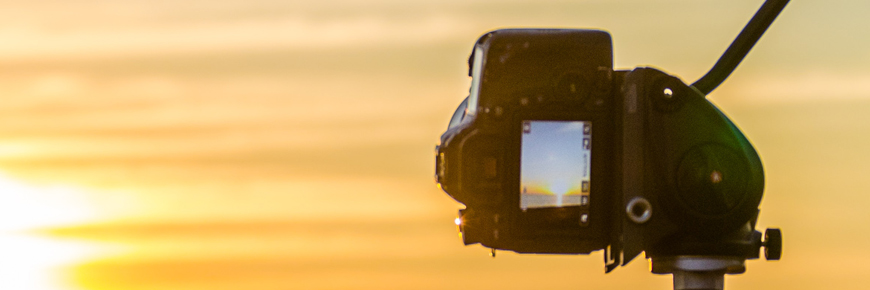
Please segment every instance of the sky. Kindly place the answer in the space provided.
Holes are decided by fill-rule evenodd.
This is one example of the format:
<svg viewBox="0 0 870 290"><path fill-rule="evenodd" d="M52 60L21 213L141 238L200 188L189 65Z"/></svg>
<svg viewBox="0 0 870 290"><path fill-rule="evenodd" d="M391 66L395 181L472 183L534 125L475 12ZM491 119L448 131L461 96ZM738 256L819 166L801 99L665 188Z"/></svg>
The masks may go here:
<svg viewBox="0 0 870 290"><path fill-rule="evenodd" d="M481 246L463 246L452 222L460 205L433 185L433 150L452 113L468 92L467 57L475 40L490 29L523 27L600 28L613 35L615 69L652 65L691 83L705 73L753 14L762 1L682 0L645 1L343 0L305 1L238 0L186 1L101 0L63 1L2 1L0 12L0 215L0 284L5 289L57 290L156 289L442 289L459 286L480 289L604 289L627 288L671 289L671 277L650 274L643 259L605 276L600 252L587 256L522 255L500 251L494 260ZM758 228L782 227L785 245L781 262L748 261L746 274L726 277L726 289L819 288L862 289L870 282L866 241L870 236L870 184L865 176L870 168L870 36L869 1L794 1L789 5L733 75L708 97L741 128L757 149L765 166L766 186Z"/></svg>
<svg viewBox="0 0 870 290"><path fill-rule="evenodd" d="M519 161L519 176L520 208L524 211L528 208L555 207L582 205L587 205L581 199L589 198L590 178L590 152L591 136L584 134L584 126L588 126L591 133L591 123L582 121L554 121L528 120L523 122Z"/></svg>
<svg viewBox="0 0 870 290"><path fill-rule="evenodd" d="M529 121L529 132L523 132L521 143L520 168L520 189L525 186L546 192L533 192L537 194L580 194L581 181L588 181L588 172L591 165L588 161L590 151L584 150L584 141L583 126L587 123L572 121Z"/></svg>

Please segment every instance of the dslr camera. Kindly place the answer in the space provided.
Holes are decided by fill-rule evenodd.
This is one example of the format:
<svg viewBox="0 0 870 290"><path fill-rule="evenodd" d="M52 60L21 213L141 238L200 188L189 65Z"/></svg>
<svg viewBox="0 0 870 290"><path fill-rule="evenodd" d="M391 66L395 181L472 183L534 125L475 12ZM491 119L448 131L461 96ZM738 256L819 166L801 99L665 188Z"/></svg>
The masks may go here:
<svg viewBox="0 0 870 290"><path fill-rule="evenodd" d="M501 29L486 33L475 42L469 61L470 93L455 111L436 149L436 183L452 198L465 205L456 221L464 243L521 253L586 254L603 249L607 273L644 252L648 257L666 259L677 257L734 257L742 262L725 268L728 273L743 273L742 260L757 258L761 247L766 246L768 259L779 259L781 234L775 229L768 230L765 242L755 227L765 182L761 159L745 136L718 108L704 97L722 81L690 85L656 68L640 67L630 70L613 70L612 41L609 33L599 30L573 29ZM670 266L662 264L652 272L671 273Z"/></svg>

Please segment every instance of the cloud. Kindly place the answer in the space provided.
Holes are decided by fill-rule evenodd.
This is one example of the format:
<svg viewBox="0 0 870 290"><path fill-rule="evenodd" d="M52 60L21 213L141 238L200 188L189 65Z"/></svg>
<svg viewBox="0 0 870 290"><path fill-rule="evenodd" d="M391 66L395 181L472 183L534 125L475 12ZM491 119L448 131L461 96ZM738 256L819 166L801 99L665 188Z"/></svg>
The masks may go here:
<svg viewBox="0 0 870 290"><path fill-rule="evenodd" d="M234 21L203 23L189 23L166 25L158 23L129 27L88 27L72 28L62 31L49 31L33 26L8 27L0 30L0 38L5 40L0 46L0 59L20 61L26 59L110 56L127 56L208 51L217 51L247 49L318 49L334 47L340 48L389 45L403 45L438 42L446 38L457 37L468 25L457 18L439 15L431 15L421 19L406 20L383 17L360 15L349 18L333 19L318 19L306 17L290 17L274 19L245 19Z"/></svg>
<svg viewBox="0 0 870 290"><path fill-rule="evenodd" d="M856 74L845 72L807 72L799 74L772 74L768 76L752 76L736 77L711 95L714 99L720 99L726 102L737 102L745 104L769 104L807 102L826 102L838 100L870 100L870 74Z"/></svg>
<svg viewBox="0 0 870 290"><path fill-rule="evenodd" d="M558 131L559 133L569 132L582 131L584 126L584 122L565 122Z"/></svg>

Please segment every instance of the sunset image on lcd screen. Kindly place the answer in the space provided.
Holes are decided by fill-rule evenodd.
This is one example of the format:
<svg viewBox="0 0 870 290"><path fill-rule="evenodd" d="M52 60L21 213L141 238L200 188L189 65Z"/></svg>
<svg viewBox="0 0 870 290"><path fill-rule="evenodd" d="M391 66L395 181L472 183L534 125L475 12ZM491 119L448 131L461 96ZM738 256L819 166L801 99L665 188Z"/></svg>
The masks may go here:
<svg viewBox="0 0 870 290"><path fill-rule="evenodd" d="M520 169L520 209L587 205L589 199L590 181L591 135L591 123L586 121L524 121L522 131Z"/></svg>

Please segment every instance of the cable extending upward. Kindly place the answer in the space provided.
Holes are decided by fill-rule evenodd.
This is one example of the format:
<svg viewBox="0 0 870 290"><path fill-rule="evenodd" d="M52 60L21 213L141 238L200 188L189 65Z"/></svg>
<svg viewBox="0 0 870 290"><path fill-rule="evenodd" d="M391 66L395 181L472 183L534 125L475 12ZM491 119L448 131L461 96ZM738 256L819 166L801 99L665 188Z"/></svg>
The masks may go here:
<svg viewBox="0 0 870 290"><path fill-rule="evenodd" d="M767 0L760 8L711 69L708 73L692 84L692 87L696 88L705 95L707 95L720 85L736 68L784 8L790 0Z"/></svg>

